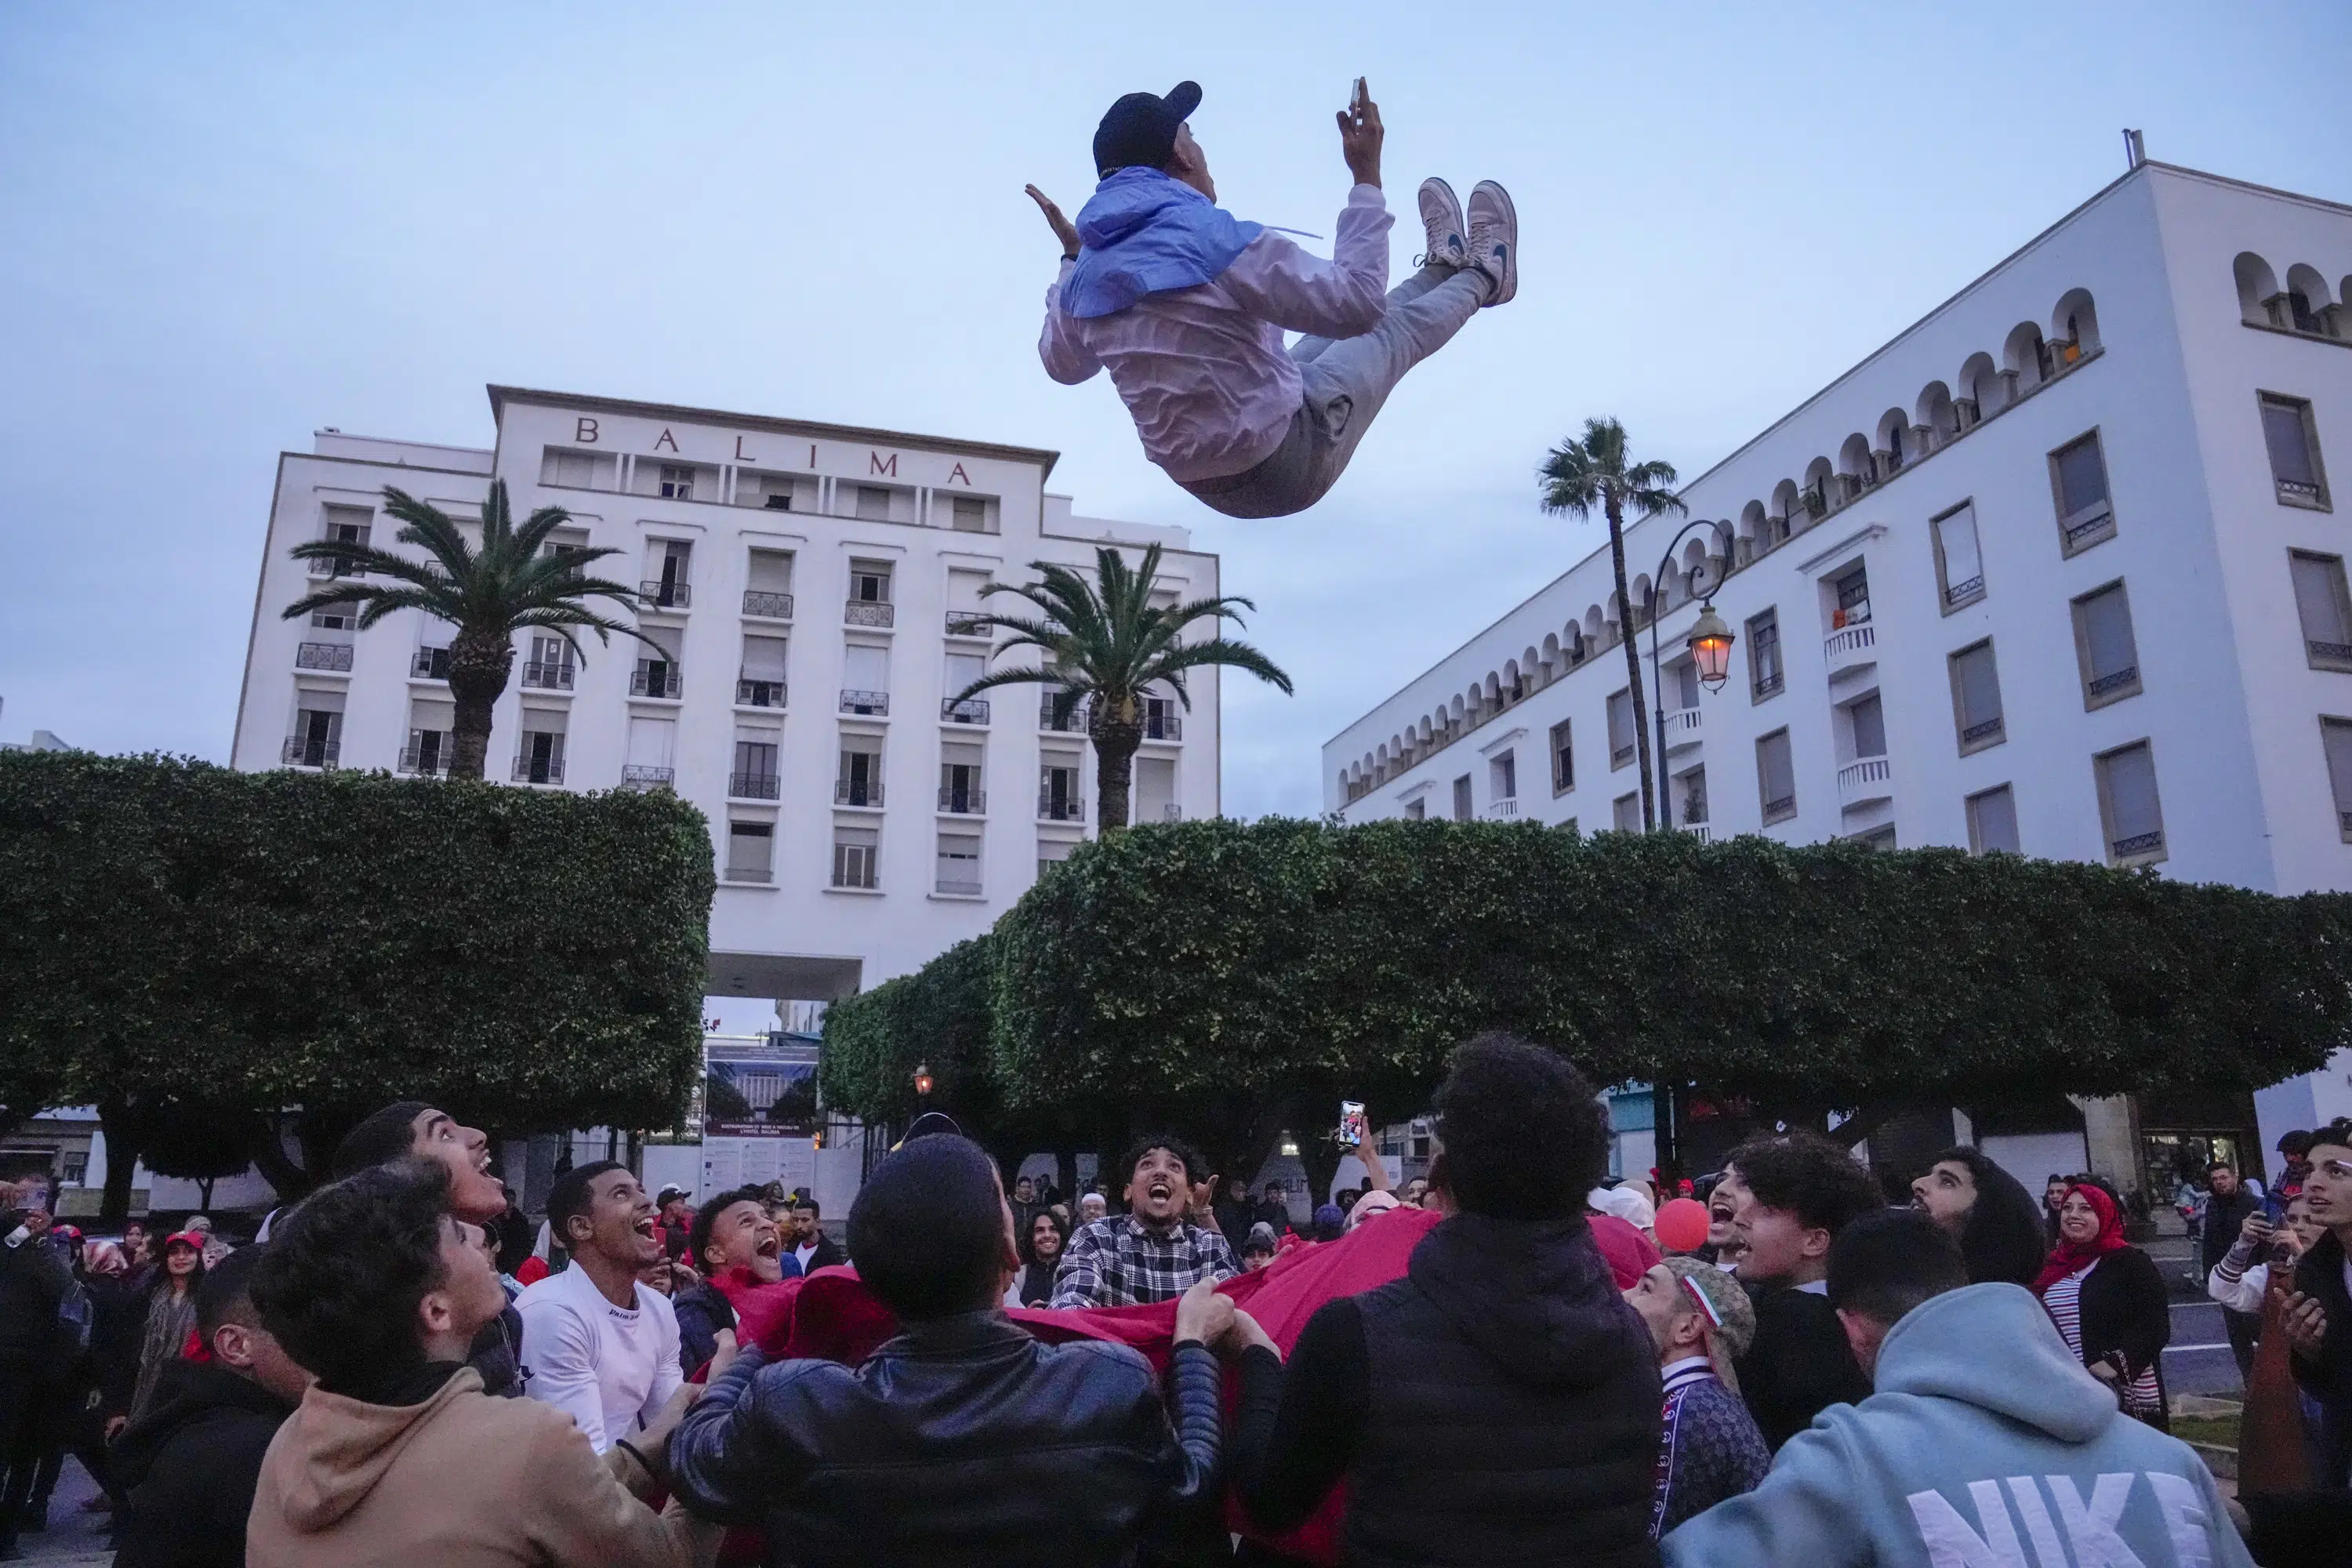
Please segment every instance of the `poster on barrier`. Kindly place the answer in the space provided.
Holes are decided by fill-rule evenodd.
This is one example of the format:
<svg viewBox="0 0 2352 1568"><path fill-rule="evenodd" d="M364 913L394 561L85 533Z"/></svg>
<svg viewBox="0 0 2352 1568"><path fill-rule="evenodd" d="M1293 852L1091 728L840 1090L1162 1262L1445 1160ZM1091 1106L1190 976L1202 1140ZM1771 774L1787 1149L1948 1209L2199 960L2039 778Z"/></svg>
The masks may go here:
<svg viewBox="0 0 2352 1568"><path fill-rule="evenodd" d="M814 1174L814 1132L818 1125L816 1086L817 1044L777 1033L758 1040L709 1040L705 1044L702 1104L702 1193L712 1194L746 1184L781 1184L786 1190L813 1185Z"/></svg>

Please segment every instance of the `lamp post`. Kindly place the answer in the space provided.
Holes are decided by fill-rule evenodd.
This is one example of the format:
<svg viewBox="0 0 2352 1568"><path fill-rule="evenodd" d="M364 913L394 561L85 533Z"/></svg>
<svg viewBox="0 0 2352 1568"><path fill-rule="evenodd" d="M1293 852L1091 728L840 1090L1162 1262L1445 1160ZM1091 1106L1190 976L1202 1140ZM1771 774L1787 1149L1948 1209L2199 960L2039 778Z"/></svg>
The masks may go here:
<svg viewBox="0 0 2352 1568"><path fill-rule="evenodd" d="M913 1076L913 1087L919 1099L927 1104L934 1087L934 1080L927 1064L919 1064Z"/></svg>
<svg viewBox="0 0 2352 1568"><path fill-rule="evenodd" d="M1715 529L1717 524L1696 518L1684 525L1669 544L1649 589L1649 612L1657 796L1661 826L1673 826L1660 665L1658 621L1663 611L1663 584L1683 540L1696 529ZM1736 637L1728 626L1714 610L1711 587L1685 642L1705 690L1718 691L1727 679L1730 651ZM1727 564L1727 552L1725 564L1718 566L1715 586L1720 587Z"/></svg>

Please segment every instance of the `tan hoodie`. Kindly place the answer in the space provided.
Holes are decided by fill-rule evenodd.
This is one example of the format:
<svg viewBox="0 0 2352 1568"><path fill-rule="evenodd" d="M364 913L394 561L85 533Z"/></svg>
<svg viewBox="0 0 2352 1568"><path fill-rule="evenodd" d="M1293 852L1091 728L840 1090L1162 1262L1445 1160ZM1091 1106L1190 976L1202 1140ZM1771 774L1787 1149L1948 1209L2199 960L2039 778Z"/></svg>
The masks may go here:
<svg viewBox="0 0 2352 1568"><path fill-rule="evenodd" d="M263 1463L247 1530L248 1568L363 1568L434 1563L438 1568L503 1568L515 1564L565 1564L695 1568L713 1556L721 1531L691 1520L674 1503L659 1516L626 1491L567 1415L536 1400L490 1398L473 1368L462 1368L429 1399L410 1407L367 1405L313 1387L275 1436Z"/></svg>

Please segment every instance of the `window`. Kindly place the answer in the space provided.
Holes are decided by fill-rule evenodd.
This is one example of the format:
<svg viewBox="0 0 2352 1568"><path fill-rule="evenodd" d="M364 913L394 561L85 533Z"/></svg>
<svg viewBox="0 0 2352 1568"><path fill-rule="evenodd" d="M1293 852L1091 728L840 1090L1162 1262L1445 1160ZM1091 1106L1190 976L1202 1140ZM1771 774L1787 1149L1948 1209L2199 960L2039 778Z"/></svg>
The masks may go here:
<svg viewBox="0 0 2352 1568"><path fill-rule="evenodd" d="M941 832L938 835L935 891L947 896L976 897L983 893L980 865L982 838L976 834Z"/></svg>
<svg viewBox="0 0 2352 1568"><path fill-rule="evenodd" d="M786 690L785 676L788 644L784 637L761 635L744 636L736 699L738 706L780 709L785 705Z"/></svg>
<svg viewBox="0 0 2352 1568"><path fill-rule="evenodd" d="M766 821L730 820L728 825L728 852L723 879L732 882L768 884L772 880L773 823Z"/></svg>
<svg viewBox="0 0 2352 1568"><path fill-rule="evenodd" d="M1788 730L1782 729L1760 737L1756 743L1760 805L1763 824L1769 826L1795 816L1797 808L1790 743Z"/></svg>
<svg viewBox="0 0 2352 1568"><path fill-rule="evenodd" d="M887 715L888 711L888 648L866 644L850 644L845 647L841 704L842 711L871 715Z"/></svg>
<svg viewBox="0 0 2352 1568"><path fill-rule="evenodd" d="M938 805L940 811L961 815L983 815L986 809L982 781L983 749L981 745L961 741L943 743Z"/></svg>
<svg viewBox="0 0 2352 1568"><path fill-rule="evenodd" d="M687 500L694 499L694 470L690 466L662 464L659 468L657 494L662 498Z"/></svg>
<svg viewBox="0 0 2352 1568"><path fill-rule="evenodd" d="M891 571L888 563L852 561L846 624L886 627L893 626L895 613L891 604Z"/></svg>
<svg viewBox="0 0 2352 1568"><path fill-rule="evenodd" d="M1637 832L1642 830L1643 826L1638 792L1630 792L1615 798L1612 804L1612 827L1618 831Z"/></svg>
<svg viewBox="0 0 2352 1568"><path fill-rule="evenodd" d="M643 596L655 606L665 608L685 608L690 605L689 572L692 546L688 541L661 541L655 543L655 557L650 566L656 575L641 585Z"/></svg>
<svg viewBox="0 0 2352 1568"><path fill-rule="evenodd" d="M730 797L775 800L780 793L779 758L781 733L773 730L749 730L737 731L729 791Z"/></svg>
<svg viewBox="0 0 2352 1568"><path fill-rule="evenodd" d="M1081 793L1081 773L1079 758L1048 753L1041 765L1039 813L1046 820L1078 822L1084 820L1084 804Z"/></svg>
<svg viewBox="0 0 2352 1568"><path fill-rule="evenodd" d="M2315 428L2308 401L2264 393L2258 396L2263 432L2277 499L2283 504L2330 510L2319 455Z"/></svg>
<svg viewBox="0 0 2352 1568"><path fill-rule="evenodd" d="M2110 861L2117 865L2144 863L2163 859L2167 853L2151 749L2145 740L2098 756L2095 761L2097 791Z"/></svg>
<svg viewBox="0 0 2352 1568"><path fill-rule="evenodd" d="M1068 842L1041 838L1037 845L1037 875L1042 878L1050 867L1062 863L1068 858L1076 845Z"/></svg>
<svg viewBox="0 0 2352 1568"><path fill-rule="evenodd" d="M1708 820L1706 773L1703 764L1678 775L1673 781L1677 787L1677 820L1685 827L1704 826Z"/></svg>
<svg viewBox="0 0 2352 1568"><path fill-rule="evenodd" d="M2118 581L2073 601L2074 628L2086 711L2136 695L2142 689L2129 608L2123 583Z"/></svg>
<svg viewBox="0 0 2352 1568"><path fill-rule="evenodd" d="M1832 581L1832 585L1836 601L1831 622L1832 631L1867 623L1871 620L1871 606L1866 565L1857 563L1853 568Z"/></svg>
<svg viewBox="0 0 2352 1568"><path fill-rule="evenodd" d="M2070 555L2113 536L2116 531L2099 433L2094 430L2050 454L2051 473L2063 553Z"/></svg>
<svg viewBox="0 0 2352 1568"><path fill-rule="evenodd" d="M371 541L372 512L368 509L331 505L325 508L321 539L327 542L367 546ZM311 575L345 576L366 575L364 567L343 558L329 561L311 561L310 568Z"/></svg>
<svg viewBox="0 0 2352 1568"><path fill-rule="evenodd" d="M956 531L984 532L989 531L987 525L987 502L982 499L971 497L954 497L951 501L950 526Z"/></svg>
<svg viewBox="0 0 2352 1568"><path fill-rule="evenodd" d="M872 889L877 887L878 830L838 826L835 829L832 884L834 888Z"/></svg>
<svg viewBox="0 0 2352 1568"><path fill-rule="evenodd" d="M1967 797L1966 809L1971 852L1979 855L1990 852L2021 853L2011 786L2005 784Z"/></svg>
<svg viewBox="0 0 2352 1568"><path fill-rule="evenodd" d="M631 681L632 696L658 699L677 700L682 697L682 672L674 651L677 639L677 631L646 628Z"/></svg>
<svg viewBox="0 0 2352 1568"><path fill-rule="evenodd" d="M1893 851L1897 846L1895 827L1892 824L1851 836L1852 840L1867 848L1877 851Z"/></svg>
<svg viewBox="0 0 2352 1568"><path fill-rule="evenodd" d="M991 584L991 575L984 572L951 569L947 575L947 601L946 635L952 637L987 637L992 635L990 627L976 619L990 613L987 590Z"/></svg>
<svg viewBox="0 0 2352 1568"><path fill-rule="evenodd" d="M548 447L543 451L542 485L586 489L609 489L604 479L610 459L594 453Z"/></svg>
<svg viewBox="0 0 2352 1568"><path fill-rule="evenodd" d="M1992 644L1989 639L1950 655L1948 664L1959 750L1962 756L2000 743L2005 738L2004 720Z"/></svg>
<svg viewBox="0 0 2352 1568"><path fill-rule="evenodd" d="M1177 796L1176 761L1172 757L1146 755L1136 757L1131 776L1133 801L1131 820L1138 824L1151 822L1170 822L1181 820L1181 805Z"/></svg>
<svg viewBox="0 0 2352 1568"><path fill-rule="evenodd" d="M793 555L784 551L754 548L749 551L747 584L742 610L744 616L775 619L793 618L792 575Z"/></svg>
<svg viewBox="0 0 2352 1568"><path fill-rule="evenodd" d="M2320 720L2325 757L2340 837L2347 842L2352 842L2352 720L2325 716Z"/></svg>
<svg viewBox="0 0 2352 1568"><path fill-rule="evenodd" d="M445 773L450 763L454 724L454 705L449 701L418 698L411 702L409 735L400 762L400 772L431 776Z"/></svg>
<svg viewBox="0 0 2352 1568"><path fill-rule="evenodd" d="M845 741L839 755L835 804L861 807L880 807L884 803L882 763L879 742L864 737Z"/></svg>
<svg viewBox="0 0 2352 1568"><path fill-rule="evenodd" d="M514 782L545 784L561 784L563 778L564 733L554 725L559 721L558 716L544 710L525 710L513 772Z"/></svg>
<svg viewBox="0 0 2352 1568"><path fill-rule="evenodd" d="M1607 700L1607 722L1611 750L1611 766L1612 771L1629 765L1636 755L1636 726L1639 718L1634 712L1629 688L1612 694Z"/></svg>
<svg viewBox="0 0 2352 1568"><path fill-rule="evenodd" d="M862 521L888 521L890 517L890 492L887 488L859 485L855 487L854 516Z"/></svg>
<svg viewBox="0 0 2352 1568"><path fill-rule="evenodd" d="M1424 796L1417 796L1404 805L1403 816L1406 820L1417 821L1426 819L1426 801Z"/></svg>
<svg viewBox="0 0 2352 1568"><path fill-rule="evenodd" d="M1555 796L1570 792L1574 786L1574 773L1570 721L1563 721L1550 728L1549 747L1552 767L1552 787Z"/></svg>
<svg viewBox="0 0 2352 1568"><path fill-rule="evenodd" d="M1853 760L1885 756L1886 747L1882 699L1875 691L1845 706Z"/></svg>
<svg viewBox="0 0 2352 1568"><path fill-rule="evenodd" d="M1453 783L1453 816L1455 821L1469 821L1473 816L1472 782L1469 774L1458 776Z"/></svg>
<svg viewBox="0 0 2352 1568"><path fill-rule="evenodd" d="M1746 625L1751 678L1751 700L1759 702L1780 693L1785 684L1782 653L1775 607L1748 619Z"/></svg>
<svg viewBox="0 0 2352 1568"><path fill-rule="evenodd" d="M1931 521L1943 608L1947 613L1981 598L1986 593L1973 503L1964 503Z"/></svg>
<svg viewBox="0 0 2352 1568"><path fill-rule="evenodd" d="M2308 663L2315 668L2352 671L2352 596L2347 596L2346 575L2341 557L2290 551L2290 567Z"/></svg>
<svg viewBox="0 0 2352 1568"><path fill-rule="evenodd" d="M675 781L676 721L672 719L633 715L628 722L623 776L623 784L640 788L672 784Z"/></svg>
<svg viewBox="0 0 2352 1568"><path fill-rule="evenodd" d="M1516 752L1507 750L1489 761L1490 783L1490 797L1497 801L1516 799Z"/></svg>

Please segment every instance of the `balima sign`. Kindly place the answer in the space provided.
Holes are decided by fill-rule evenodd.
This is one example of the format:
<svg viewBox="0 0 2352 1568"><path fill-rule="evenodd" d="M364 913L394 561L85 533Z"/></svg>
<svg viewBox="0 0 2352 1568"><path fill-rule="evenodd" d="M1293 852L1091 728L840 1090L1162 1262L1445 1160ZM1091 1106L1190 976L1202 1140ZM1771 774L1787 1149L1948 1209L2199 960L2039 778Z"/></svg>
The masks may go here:
<svg viewBox="0 0 2352 1568"><path fill-rule="evenodd" d="M913 479L900 472L901 451L798 439L780 435L757 436L732 435L732 453L705 460L740 463L773 469L790 468L840 477ZM572 441L576 447L606 446L600 416L575 416ZM670 426L664 425L645 449L647 456L668 454L688 458ZM972 485L963 462L915 453L915 458L950 462L947 474L932 481L940 487ZM726 434L688 428L688 441L700 448L705 438L728 439Z"/></svg>

